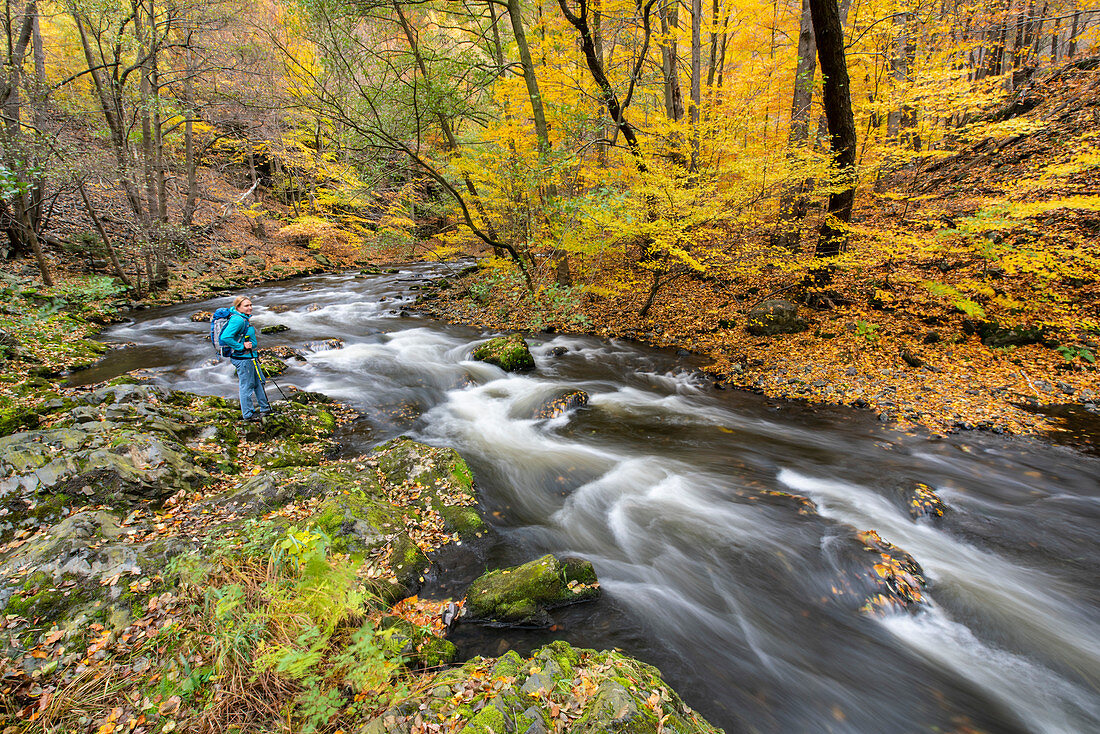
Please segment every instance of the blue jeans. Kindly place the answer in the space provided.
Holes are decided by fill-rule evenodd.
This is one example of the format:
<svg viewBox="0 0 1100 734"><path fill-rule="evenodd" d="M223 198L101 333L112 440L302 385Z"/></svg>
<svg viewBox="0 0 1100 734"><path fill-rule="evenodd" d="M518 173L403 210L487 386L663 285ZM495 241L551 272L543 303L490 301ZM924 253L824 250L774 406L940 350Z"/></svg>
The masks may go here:
<svg viewBox="0 0 1100 734"><path fill-rule="evenodd" d="M243 419L250 419L256 412L252 404L252 399L254 395L259 411L267 413L270 409L269 404L253 360L232 358L231 361L236 369L239 383L239 396Z"/></svg>

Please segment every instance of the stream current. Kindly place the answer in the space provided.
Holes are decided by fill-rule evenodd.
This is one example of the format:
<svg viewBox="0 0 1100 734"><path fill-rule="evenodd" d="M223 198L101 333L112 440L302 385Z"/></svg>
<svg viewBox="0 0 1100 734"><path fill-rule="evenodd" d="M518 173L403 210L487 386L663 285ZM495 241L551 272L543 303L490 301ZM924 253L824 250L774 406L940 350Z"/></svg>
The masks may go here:
<svg viewBox="0 0 1100 734"><path fill-rule="evenodd" d="M604 594L598 602L559 610L554 630L505 630L460 623L453 637L463 656L524 652L558 637L584 647L616 648L657 666L686 702L729 732L743 732L1097 732L1100 727L1100 459L1037 441L976 436L937 440L890 430L867 413L777 401L747 392L717 390L699 376L690 360L628 342L551 334L529 338L538 368L517 376L469 359L471 348L488 334L401 311L413 301L415 283L443 274L439 265L414 265L384 276L322 275L253 289L255 326L283 324L290 330L261 338L261 346L288 344L304 352L277 384L326 393L355 407L363 416L340 435L346 453L360 453L397 434L458 449L474 471L486 517L495 531L486 545L447 551L421 596L455 596L485 568L527 561L546 553L583 556L595 565ZM229 304L225 298L141 312L104 335L119 347L73 382L96 382L138 368L170 388L236 397L236 381L229 363L213 364L207 324L189 322L191 312ZM869 616L841 592L853 531L873 529L920 562L929 581L922 610ZM932 486L951 509L937 522L911 520L899 488L917 480ZM542 401L578 387L591 395L589 405L549 421L532 418ZM800 515L793 503L759 501L764 490L794 493L813 499L818 512Z"/></svg>

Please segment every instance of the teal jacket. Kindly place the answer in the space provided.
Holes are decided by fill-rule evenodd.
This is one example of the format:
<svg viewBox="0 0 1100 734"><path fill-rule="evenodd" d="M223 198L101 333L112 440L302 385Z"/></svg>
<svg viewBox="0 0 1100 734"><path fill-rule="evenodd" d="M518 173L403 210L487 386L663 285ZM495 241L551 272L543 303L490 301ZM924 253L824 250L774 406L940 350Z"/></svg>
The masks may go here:
<svg viewBox="0 0 1100 734"><path fill-rule="evenodd" d="M235 309L231 309L231 315L220 336L220 342L232 348L232 359L252 359L258 356L257 350L258 346L256 331L250 324L250 317L239 312ZM252 341L252 350L247 350L244 346L245 341Z"/></svg>

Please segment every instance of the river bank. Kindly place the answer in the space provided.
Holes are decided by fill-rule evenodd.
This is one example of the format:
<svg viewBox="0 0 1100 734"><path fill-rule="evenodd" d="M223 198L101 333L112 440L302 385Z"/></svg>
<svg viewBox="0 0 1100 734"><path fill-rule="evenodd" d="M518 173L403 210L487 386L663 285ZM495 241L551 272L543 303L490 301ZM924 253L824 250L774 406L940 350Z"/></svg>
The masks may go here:
<svg viewBox="0 0 1100 734"><path fill-rule="evenodd" d="M651 318L639 320L641 293L625 294L619 299L577 299L565 310L549 316L532 309L529 296L519 287L506 287L489 272L466 272L441 287L425 289L415 307L433 317L490 330L590 334L603 338L626 339L699 356L717 387L749 390L772 397L866 409L900 430L928 430L933 436L973 430L1016 435L1044 435L1092 450L1100 443L1100 392L1094 363L1082 358L1070 359L1041 340L998 345L965 324L961 314L940 314L930 326L926 314L890 307L876 312L876 324L867 323L865 308L842 304L821 313L792 304L808 322L797 332L762 336L747 329L750 310L759 300L735 301L712 283L698 283L686 289L670 289ZM1077 417L1073 426L1057 417L1068 410Z"/></svg>

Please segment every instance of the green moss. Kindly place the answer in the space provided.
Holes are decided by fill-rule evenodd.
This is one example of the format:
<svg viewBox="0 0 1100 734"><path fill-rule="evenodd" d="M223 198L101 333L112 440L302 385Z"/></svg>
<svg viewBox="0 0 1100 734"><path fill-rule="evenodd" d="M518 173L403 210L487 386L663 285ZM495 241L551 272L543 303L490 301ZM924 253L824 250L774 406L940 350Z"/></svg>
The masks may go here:
<svg viewBox="0 0 1100 734"><path fill-rule="evenodd" d="M33 408L20 405L0 394L0 436L6 436L23 430L37 427L39 422L39 412Z"/></svg>
<svg viewBox="0 0 1100 734"><path fill-rule="evenodd" d="M399 583L408 589L414 589L418 586L423 573L431 563L426 556L409 536L402 534L394 541L391 549L390 566L393 573Z"/></svg>
<svg viewBox="0 0 1100 734"><path fill-rule="evenodd" d="M456 646L448 640L432 635L421 643L418 654L421 664L426 667L436 667L453 663L457 658L458 652Z"/></svg>
<svg viewBox="0 0 1100 734"><path fill-rule="evenodd" d="M513 568L492 571L473 581L467 592L467 610L471 617L523 625L544 625L550 622L546 609L594 598L599 594L591 564L585 561L568 561L563 563L550 554L541 558Z"/></svg>
<svg viewBox="0 0 1100 734"><path fill-rule="evenodd" d="M28 577L17 592L12 595L4 611L5 614L21 616L30 621L40 620L50 623L62 623L71 611L86 605L91 601L91 595L78 583L62 589L63 584L76 578L67 576L56 580L49 574L39 571Z"/></svg>
<svg viewBox="0 0 1100 734"><path fill-rule="evenodd" d="M555 640L536 651L534 655L538 660L552 661L562 670L562 677L568 679L573 677L573 670L580 662L580 655L577 650L563 640Z"/></svg>
<svg viewBox="0 0 1100 734"><path fill-rule="evenodd" d="M442 506L439 510L444 519L447 528L452 530L462 536L469 536L486 531L488 527L476 509L463 506Z"/></svg>
<svg viewBox="0 0 1100 734"><path fill-rule="evenodd" d="M506 734L514 729L514 723L507 721L503 713L496 707L492 705L487 705L472 718L467 723L463 730L469 734Z"/></svg>
<svg viewBox="0 0 1100 734"><path fill-rule="evenodd" d="M508 652L498 658L491 672L490 678L493 679L509 677L514 678L518 678L525 673L526 661L513 650L509 650Z"/></svg>
<svg viewBox="0 0 1100 734"><path fill-rule="evenodd" d="M473 359L493 364L506 371L517 371L534 369L535 363L524 339L518 334L513 334L508 336L498 337L487 341L475 349L472 354Z"/></svg>

